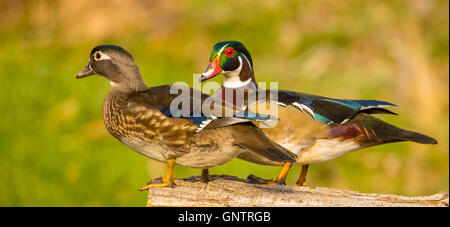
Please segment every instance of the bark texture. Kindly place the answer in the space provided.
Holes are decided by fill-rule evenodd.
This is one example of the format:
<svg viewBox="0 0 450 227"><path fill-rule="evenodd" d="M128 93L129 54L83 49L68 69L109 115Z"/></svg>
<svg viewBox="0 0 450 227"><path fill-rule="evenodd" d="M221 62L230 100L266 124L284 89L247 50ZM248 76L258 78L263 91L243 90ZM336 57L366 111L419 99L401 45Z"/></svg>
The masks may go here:
<svg viewBox="0 0 450 227"><path fill-rule="evenodd" d="M443 192L428 196L410 197L386 194L362 193L352 191L323 188L295 187L296 186L267 186L255 184L251 184L248 180L230 176L218 176L214 175L211 182L206 184L199 181L199 177L193 177L182 179L176 179L178 185L173 188L161 187L163 188L151 188L148 193L148 206L191 206L252 207L256 206L260 207L279 207L327 206L338 207L449 207L449 193Z"/></svg>

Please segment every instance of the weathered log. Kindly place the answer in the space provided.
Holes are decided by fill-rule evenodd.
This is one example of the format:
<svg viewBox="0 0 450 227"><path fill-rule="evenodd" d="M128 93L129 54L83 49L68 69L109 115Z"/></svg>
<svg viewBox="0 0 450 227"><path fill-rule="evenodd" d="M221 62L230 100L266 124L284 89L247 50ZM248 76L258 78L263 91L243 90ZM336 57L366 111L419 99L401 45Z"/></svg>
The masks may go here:
<svg viewBox="0 0 450 227"><path fill-rule="evenodd" d="M161 187L163 188L150 188L148 195L148 206L191 206L252 207L256 206L267 207L286 207L319 206L344 207L442 207L449 206L449 193L443 192L428 196L410 197L386 194L362 193L352 191L323 188L315 188L275 185L277 186L268 186L249 183L249 180L224 175L218 176L213 174L212 181L206 184L199 181L199 177L193 177L182 179L176 179L177 185L173 188Z"/></svg>

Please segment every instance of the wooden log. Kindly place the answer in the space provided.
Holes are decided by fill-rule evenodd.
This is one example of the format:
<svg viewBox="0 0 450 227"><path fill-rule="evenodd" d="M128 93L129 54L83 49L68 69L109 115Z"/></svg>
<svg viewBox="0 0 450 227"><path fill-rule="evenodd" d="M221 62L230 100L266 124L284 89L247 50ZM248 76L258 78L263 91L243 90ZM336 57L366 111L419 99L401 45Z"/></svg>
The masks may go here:
<svg viewBox="0 0 450 227"><path fill-rule="evenodd" d="M443 192L428 196L410 197L386 194L362 193L352 191L323 188L315 188L275 185L277 186L268 186L249 183L249 180L223 175L219 176L211 175L212 181L206 184L199 181L199 177L193 177L182 179L176 179L177 185L173 188L162 187L149 189L147 206L204 206L235 207L293 207L316 206L347 207L449 207L449 193Z"/></svg>

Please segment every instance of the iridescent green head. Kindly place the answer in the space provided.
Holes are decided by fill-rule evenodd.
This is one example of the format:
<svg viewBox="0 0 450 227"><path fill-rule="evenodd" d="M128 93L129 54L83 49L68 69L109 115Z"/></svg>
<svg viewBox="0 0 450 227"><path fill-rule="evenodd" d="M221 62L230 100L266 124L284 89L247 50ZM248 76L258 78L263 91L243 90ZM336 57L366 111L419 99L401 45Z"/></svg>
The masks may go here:
<svg viewBox="0 0 450 227"><path fill-rule="evenodd" d="M216 44L213 48L210 55L209 64L204 73L203 72L200 79L202 82L214 77L222 72L225 78L224 82L224 86L239 86L245 83L247 84L253 79L254 82L253 66L252 59L249 53L243 44L237 41L224 41Z"/></svg>

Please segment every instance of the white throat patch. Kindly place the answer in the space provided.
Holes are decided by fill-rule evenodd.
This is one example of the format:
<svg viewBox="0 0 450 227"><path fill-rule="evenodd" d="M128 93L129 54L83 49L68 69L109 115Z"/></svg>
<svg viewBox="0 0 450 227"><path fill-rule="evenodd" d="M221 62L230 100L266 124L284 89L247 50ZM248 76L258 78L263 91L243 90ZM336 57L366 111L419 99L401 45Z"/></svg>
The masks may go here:
<svg viewBox="0 0 450 227"><path fill-rule="evenodd" d="M242 69L242 66L243 64L241 56L238 56L239 62L240 62L239 66L236 70L232 71L222 71L223 76L224 74L224 79L223 86L227 88L237 88L248 85L251 82L251 78L243 82L240 79L239 75Z"/></svg>

